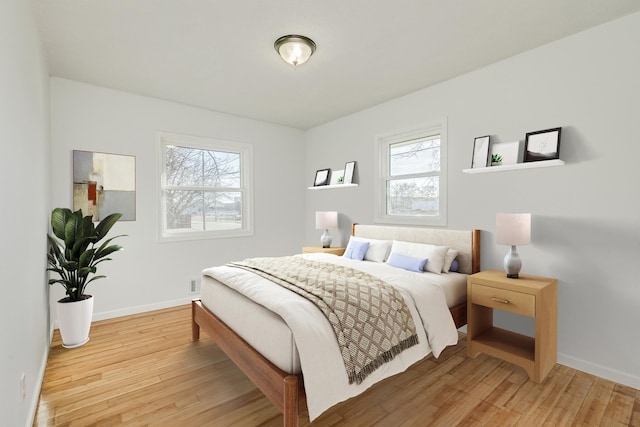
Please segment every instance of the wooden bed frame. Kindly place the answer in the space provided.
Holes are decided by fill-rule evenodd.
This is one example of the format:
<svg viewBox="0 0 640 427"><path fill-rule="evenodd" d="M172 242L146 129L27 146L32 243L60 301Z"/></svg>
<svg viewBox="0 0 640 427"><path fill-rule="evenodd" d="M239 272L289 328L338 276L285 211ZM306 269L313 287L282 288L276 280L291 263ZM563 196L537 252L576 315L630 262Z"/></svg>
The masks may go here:
<svg viewBox="0 0 640 427"><path fill-rule="evenodd" d="M199 340L201 327L225 353L265 395L284 416L284 427L291 427L298 426L298 416L307 412L306 398L302 374L296 375L290 374L278 368L253 348L214 314L204 306L200 300L192 300L192 336L193 342ZM472 273L480 272L480 230L472 230ZM457 329L466 324L467 318L466 302L450 308Z"/></svg>

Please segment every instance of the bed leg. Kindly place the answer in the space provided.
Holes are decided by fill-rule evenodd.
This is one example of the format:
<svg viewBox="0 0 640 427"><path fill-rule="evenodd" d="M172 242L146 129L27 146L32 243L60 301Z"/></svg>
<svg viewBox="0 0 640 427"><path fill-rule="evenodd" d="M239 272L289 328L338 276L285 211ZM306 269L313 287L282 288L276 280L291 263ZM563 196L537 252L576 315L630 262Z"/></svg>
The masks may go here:
<svg viewBox="0 0 640 427"><path fill-rule="evenodd" d="M200 326L196 323L195 319L196 315L197 304L200 300L193 300L192 303L192 341L198 341L200 337Z"/></svg>
<svg viewBox="0 0 640 427"><path fill-rule="evenodd" d="M299 389L298 378L295 376L288 376L284 378L284 409L283 413L284 417L284 427L298 427L298 397Z"/></svg>

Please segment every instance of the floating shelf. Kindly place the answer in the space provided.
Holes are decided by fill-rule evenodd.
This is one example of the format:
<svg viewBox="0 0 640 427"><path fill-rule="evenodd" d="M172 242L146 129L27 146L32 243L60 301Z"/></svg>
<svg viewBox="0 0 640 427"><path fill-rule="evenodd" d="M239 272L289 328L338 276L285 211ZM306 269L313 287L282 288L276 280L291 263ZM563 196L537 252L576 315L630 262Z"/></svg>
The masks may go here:
<svg viewBox="0 0 640 427"><path fill-rule="evenodd" d="M331 189L338 188L357 187L358 185L359 184L355 184L351 183L353 184L336 184L332 185L312 186L307 188L310 190L316 190Z"/></svg>
<svg viewBox="0 0 640 427"><path fill-rule="evenodd" d="M477 168L463 169L463 173L473 174L480 173L484 173L504 171L512 170L525 169L548 167L561 166L566 165L564 161L557 159L552 160L538 161L533 162L519 163L507 165L495 166L490 166L482 168Z"/></svg>

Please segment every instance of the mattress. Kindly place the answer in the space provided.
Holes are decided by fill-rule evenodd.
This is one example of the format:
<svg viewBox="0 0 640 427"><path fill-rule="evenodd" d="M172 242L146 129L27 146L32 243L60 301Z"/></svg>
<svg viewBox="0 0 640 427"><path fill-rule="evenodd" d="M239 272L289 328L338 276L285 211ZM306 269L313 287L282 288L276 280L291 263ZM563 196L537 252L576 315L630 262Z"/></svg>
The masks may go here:
<svg viewBox="0 0 640 427"><path fill-rule="evenodd" d="M256 350L276 366L286 372L292 374L297 374L301 373L300 361L299 356L291 330L281 317L234 290L228 287L209 276L203 274L201 292L201 299L203 304ZM466 274L452 273L438 275L431 273L422 273L427 280L443 288L448 307L452 307L466 301ZM418 274L399 270L397 274ZM305 255L310 257L315 254Z"/></svg>
<svg viewBox="0 0 640 427"><path fill-rule="evenodd" d="M290 329L281 317L234 290L221 283L209 276L203 275L201 285L201 300L204 306L212 312L256 350L280 369L291 374L300 374L301 370L298 352Z"/></svg>

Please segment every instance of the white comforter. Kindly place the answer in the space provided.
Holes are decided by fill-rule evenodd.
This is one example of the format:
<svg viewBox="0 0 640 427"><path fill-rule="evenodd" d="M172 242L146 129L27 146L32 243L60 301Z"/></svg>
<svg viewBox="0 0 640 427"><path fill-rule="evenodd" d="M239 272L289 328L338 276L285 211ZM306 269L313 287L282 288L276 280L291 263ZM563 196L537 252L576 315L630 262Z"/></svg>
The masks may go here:
<svg viewBox="0 0 640 427"><path fill-rule="evenodd" d="M323 253L299 255L318 261L340 264L372 274L399 288L413 317L420 343L402 352L390 362L384 364L358 385L349 383L335 335L331 326L320 310L313 303L286 289L250 272L237 268L222 266L205 269L202 273L216 279L281 316L292 331L298 349L304 380L310 419L314 419L331 406L361 393L377 382L403 371L432 352L436 358L446 346L456 344L458 340L457 330L446 304L444 292L438 285L430 282L429 278L433 273L422 274L410 272L380 263L358 261Z"/></svg>

